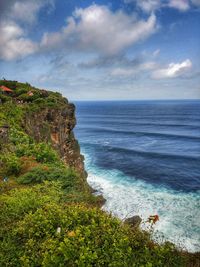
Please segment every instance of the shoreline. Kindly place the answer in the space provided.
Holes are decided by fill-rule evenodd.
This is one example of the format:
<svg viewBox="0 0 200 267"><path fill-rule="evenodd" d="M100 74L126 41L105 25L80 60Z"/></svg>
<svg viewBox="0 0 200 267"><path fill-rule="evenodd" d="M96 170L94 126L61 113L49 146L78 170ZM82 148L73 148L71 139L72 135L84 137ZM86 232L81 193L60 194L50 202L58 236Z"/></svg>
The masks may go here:
<svg viewBox="0 0 200 267"><path fill-rule="evenodd" d="M141 214L142 207L135 210L138 210L138 212L134 212L134 210L129 210L130 206L126 203L125 192L127 196L129 196L130 192L126 192L126 188L121 184L124 195L124 203L120 201L120 193L116 192L116 194L113 192L107 197L109 193L105 191L114 191L113 187L121 187L113 182L113 183L108 179L107 181L105 177L102 178L99 176L88 171L87 182L92 189L94 195L101 196L104 200L101 204L101 209L109 213L123 221L123 220L137 215L142 218L141 229L144 230L149 230L147 226L143 223L149 218L147 217L157 212L153 212L147 216L145 212ZM155 226L154 230L153 239L159 243L167 241L174 243L178 249L182 251L186 251L190 253L199 253L200 251L197 240L192 238L193 237L188 238L187 233L180 232L184 225L177 227L173 226L173 217L167 218L166 222L166 215L162 215L162 212L164 212L164 208L157 214L161 214L161 221ZM100 180L104 182L112 188L107 189L103 187L103 183L99 183L96 177L100 177ZM123 207L126 207L126 214L123 208ZM166 191L165 194L171 194ZM174 196L175 200L178 196ZM176 233L176 230L181 233ZM132 184L132 190L134 187ZM113 200L112 197L112 193L113 193ZM129 191L131 187L130 185ZM154 193L157 194L157 192Z"/></svg>

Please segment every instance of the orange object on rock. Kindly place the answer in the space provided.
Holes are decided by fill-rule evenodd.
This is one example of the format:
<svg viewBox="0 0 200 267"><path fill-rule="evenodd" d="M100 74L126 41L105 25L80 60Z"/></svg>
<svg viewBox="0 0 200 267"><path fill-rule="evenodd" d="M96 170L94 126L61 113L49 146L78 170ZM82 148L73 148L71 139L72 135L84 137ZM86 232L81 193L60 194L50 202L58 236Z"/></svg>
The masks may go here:
<svg viewBox="0 0 200 267"><path fill-rule="evenodd" d="M148 222L154 224L158 221L159 221L159 216L157 215L151 215L150 217L149 215Z"/></svg>

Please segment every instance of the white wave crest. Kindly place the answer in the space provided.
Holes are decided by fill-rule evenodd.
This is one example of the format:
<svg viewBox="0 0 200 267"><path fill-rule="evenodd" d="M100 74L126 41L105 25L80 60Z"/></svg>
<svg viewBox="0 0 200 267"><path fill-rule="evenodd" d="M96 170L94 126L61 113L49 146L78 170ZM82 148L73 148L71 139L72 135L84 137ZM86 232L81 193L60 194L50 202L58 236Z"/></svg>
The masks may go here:
<svg viewBox="0 0 200 267"><path fill-rule="evenodd" d="M155 228L154 238L159 241L167 240L172 242L182 249L186 249L191 252L200 251L200 233L199 229L200 215L200 196L196 193L183 193L161 187L157 187L135 179L129 178L118 171L113 170L111 171L107 171L95 168L88 165L88 183L101 194L107 199L103 209L122 219L137 215L141 216L144 222L145 222L150 215L157 214L159 215L160 220L156 223ZM143 223L142 228L148 228L148 223Z"/></svg>

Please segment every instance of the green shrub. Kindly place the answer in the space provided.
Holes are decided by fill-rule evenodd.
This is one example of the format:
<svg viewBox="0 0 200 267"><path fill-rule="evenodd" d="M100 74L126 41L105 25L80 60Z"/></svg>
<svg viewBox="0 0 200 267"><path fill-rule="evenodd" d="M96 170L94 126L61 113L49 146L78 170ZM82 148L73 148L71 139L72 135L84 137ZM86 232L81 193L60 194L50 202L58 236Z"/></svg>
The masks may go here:
<svg viewBox="0 0 200 267"><path fill-rule="evenodd" d="M39 208L35 213L31 213L25 216L24 220L18 223L15 232L16 242L20 240L23 253L20 257L21 266L129 266L132 251L130 245L127 235L127 229L120 226L120 222L116 219L112 218L95 208L91 209L83 206L75 206L73 205L64 207L51 203ZM58 226L61 228L61 232L57 233Z"/></svg>
<svg viewBox="0 0 200 267"><path fill-rule="evenodd" d="M39 183L43 182L43 181L48 179L49 172L42 167L35 167L33 168L28 172L18 178L17 181L22 184L24 184Z"/></svg>
<svg viewBox="0 0 200 267"><path fill-rule="evenodd" d="M12 127L10 130L9 137L10 142L11 142L15 145L21 145L33 143L33 140L25 133L21 130L15 129L17 128Z"/></svg>
<svg viewBox="0 0 200 267"><path fill-rule="evenodd" d="M20 126L23 116L23 110L13 102L7 102L6 104L2 105L0 105L0 124L5 124L16 127L16 128L20 128Z"/></svg>
<svg viewBox="0 0 200 267"><path fill-rule="evenodd" d="M11 222L15 224L18 219L22 218L27 213L31 211L33 212L39 207L47 203L52 202L59 202L61 195L61 184L58 182L47 182L47 180L44 184L32 186L33 187L15 189L11 190L8 194L4 194L0 195L0 218L1 226L4 230L10 227L9 225Z"/></svg>
<svg viewBox="0 0 200 267"><path fill-rule="evenodd" d="M55 163L59 161L59 157L57 152L50 146L50 144L43 143L39 143L37 144L34 143L30 144L18 144L16 147L16 154L21 157L24 156L30 156L35 157L35 158L38 162L45 163Z"/></svg>
<svg viewBox="0 0 200 267"><path fill-rule="evenodd" d="M23 95L21 94L25 94L30 90L28 88L19 88L15 90L15 95L18 96Z"/></svg>
<svg viewBox="0 0 200 267"><path fill-rule="evenodd" d="M16 246L17 255L14 256L18 259L17 263L12 258L6 259L10 266L42 266L46 267L55 266L101 266L122 267L144 266L148 267L152 266L161 267L183 267L184 263L171 244L160 246L154 244L153 247L148 234L138 231L132 232L128 226L124 225L118 220L96 208L89 208L83 205L68 205L58 204L54 201L49 203L47 202L36 210L25 214L24 218L17 223L12 229L12 244L9 254L14 255Z"/></svg>
<svg viewBox="0 0 200 267"><path fill-rule="evenodd" d="M51 181L55 181L59 180L62 184L62 188L69 188L73 189L76 188L76 185L78 181L78 177L77 175L72 169L68 168L51 167L45 166L39 166L31 169L30 171L19 177L17 181L22 184L41 183L46 180Z"/></svg>
<svg viewBox="0 0 200 267"><path fill-rule="evenodd" d="M21 100L25 102L28 102L32 100L32 99L33 98L26 93L22 93L24 94L20 94L18 97L18 100Z"/></svg>
<svg viewBox="0 0 200 267"><path fill-rule="evenodd" d="M30 153L30 156L34 156L38 162L44 162L42 163L50 162L54 162L59 161L59 157L56 151L52 148L50 144L43 143L39 143L31 146L30 150L27 155Z"/></svg>
<svg viewBox="0 0 200 267"><path fill-rule="evenodd" d="M3 167L4 173L7 175L18 175L20 172L22 167L22 163L20 159L14 154L10 153L8 153L6 154L1 156L0 159L1 164Z"/></svg>
<svg viewBox="0 0 200 267"><path fill-rule="evenodd" d="M42 104L44 105L46 102L44 98L39 97L39 98L36 99L32 102L35 104L43 105Z"/></svg>
<svg viewBox="0 0 200 267"><path fill-rule="evenodd" d="M11 101L11 97L5 95L0 92L0 103L4 103L10 101Z"/></svg>

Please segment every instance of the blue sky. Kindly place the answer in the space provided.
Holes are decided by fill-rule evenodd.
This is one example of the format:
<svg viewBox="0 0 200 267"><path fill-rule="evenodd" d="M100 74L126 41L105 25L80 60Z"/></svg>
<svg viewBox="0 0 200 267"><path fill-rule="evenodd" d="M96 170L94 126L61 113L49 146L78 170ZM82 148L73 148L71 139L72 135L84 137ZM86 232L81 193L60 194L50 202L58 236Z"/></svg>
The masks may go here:
<svg viewBox="0 0 200 267"><path fill-rule="evenodd" d="M0 0L1 15L0 20L0 74L7 79L17 80L30 83L41 88L56 90L60 92L71 100L116 100L147 99L200 99L200 0L114 0L110 1L68 0L10 0L4 1Z"/></svg>

